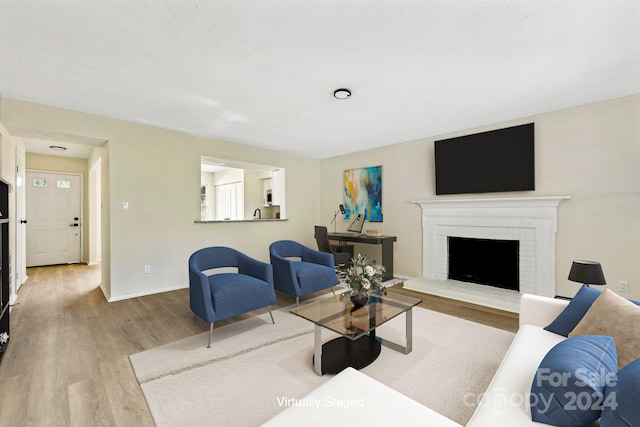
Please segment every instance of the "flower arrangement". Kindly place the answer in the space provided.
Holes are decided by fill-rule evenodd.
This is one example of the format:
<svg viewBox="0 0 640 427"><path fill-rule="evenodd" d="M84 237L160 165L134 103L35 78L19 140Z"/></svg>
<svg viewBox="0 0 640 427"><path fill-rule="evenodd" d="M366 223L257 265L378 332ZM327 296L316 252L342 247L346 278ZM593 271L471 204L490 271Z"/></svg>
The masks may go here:
<svg viewBox="0 0 640 427"><path fill-rule="evenodd" d="M9 336L7 332L2 332L4 333L0 333L0 354L4 352L6 349L7 344L9 339Z"/></svg>
<svg viewBox="0 0 640 427"><path fill-rule="evenodd" d="M385 270L383 266L376 263L375 260L370 263L366 255L358 254L352 261L353 265L344 270L338 270L338 274L345 282L350 289L355 293L360 293L364 292L370 295L376 292L385 292L382 282L382 275Z"/></svg>

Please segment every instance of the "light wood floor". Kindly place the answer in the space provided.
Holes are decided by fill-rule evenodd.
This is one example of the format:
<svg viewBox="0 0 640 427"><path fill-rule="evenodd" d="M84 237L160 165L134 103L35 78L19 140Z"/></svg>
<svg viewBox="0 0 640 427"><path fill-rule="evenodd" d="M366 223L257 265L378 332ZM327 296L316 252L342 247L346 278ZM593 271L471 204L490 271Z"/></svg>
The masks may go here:
<svg viewBox="0 0 640 427"><path fill-rule="evenodd" d="M99 267L80 265L28 268L29 280L20 288L18 303L11 312L11 340L0 364L0 426L154 426L153 421L130 365L128 355L207 331L209 325L199 320L194 322L186 289L111 303L107 302L98 286L100 279ZM517 315L405 290L399 285L391 290L424 299L420 306L511 331L517 330ZM278 293L275 309L293 304L296 300ZM218 327L250 316L266 313L266 309L215 324Z"/></svg>

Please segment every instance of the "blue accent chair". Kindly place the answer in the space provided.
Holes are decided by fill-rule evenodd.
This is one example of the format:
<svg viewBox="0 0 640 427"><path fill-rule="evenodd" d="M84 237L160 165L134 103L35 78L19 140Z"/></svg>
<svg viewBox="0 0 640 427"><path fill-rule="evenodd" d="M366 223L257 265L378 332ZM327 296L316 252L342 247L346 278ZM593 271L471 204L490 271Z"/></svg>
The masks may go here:
<svg viewBox="0 0 640 427"><path fill-rule="evenodd" d="M273 282L273 269L271 265L254 259L234 249L226 247L207 247L194 252L189 259L190 307L197 317L210 324L208 348L210 348L214 322L238 315L267 306L273 324L275 324L269 305L275 303L276 299ZM207 272L211 270L226 267L236 267L238 272Z"/></svg>
<svg viewBox="0 0 640 427"><path fill-rule="evenodd" d="M299 297L314 292L333 287L340 282L335 271L335 263L333 254L315 250L291 240L281 240L271 244L269 248L271 262L273 269L275 289L289 295L296 297L296 305L299 305Z"/></svg>

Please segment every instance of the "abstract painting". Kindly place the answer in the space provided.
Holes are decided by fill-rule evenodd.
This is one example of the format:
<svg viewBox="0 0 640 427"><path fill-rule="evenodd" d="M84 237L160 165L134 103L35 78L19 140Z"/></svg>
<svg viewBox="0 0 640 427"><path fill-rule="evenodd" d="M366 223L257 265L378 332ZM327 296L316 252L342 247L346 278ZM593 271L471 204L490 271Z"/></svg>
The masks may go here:
<svg viewBox="0 0 640 427"><path fill-rule="evenodd" d="M366 220L372 222L382 222L382 166L374 166L372 167L359 168L344 171L344 205L345 209L344 220L348 222L353 214L364 214Z"/></svg>

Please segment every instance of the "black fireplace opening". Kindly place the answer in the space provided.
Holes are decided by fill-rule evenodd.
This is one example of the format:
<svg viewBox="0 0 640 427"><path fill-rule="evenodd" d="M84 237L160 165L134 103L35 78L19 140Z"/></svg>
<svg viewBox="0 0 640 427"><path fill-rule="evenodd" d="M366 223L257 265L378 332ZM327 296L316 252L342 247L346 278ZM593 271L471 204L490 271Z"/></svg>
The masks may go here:
<svg viewBox="0 0 640 427"><path fill-rule="evenodd" d="M481 239L448 236L448 275L449 279L519 291L519 240Z"/></svg>

